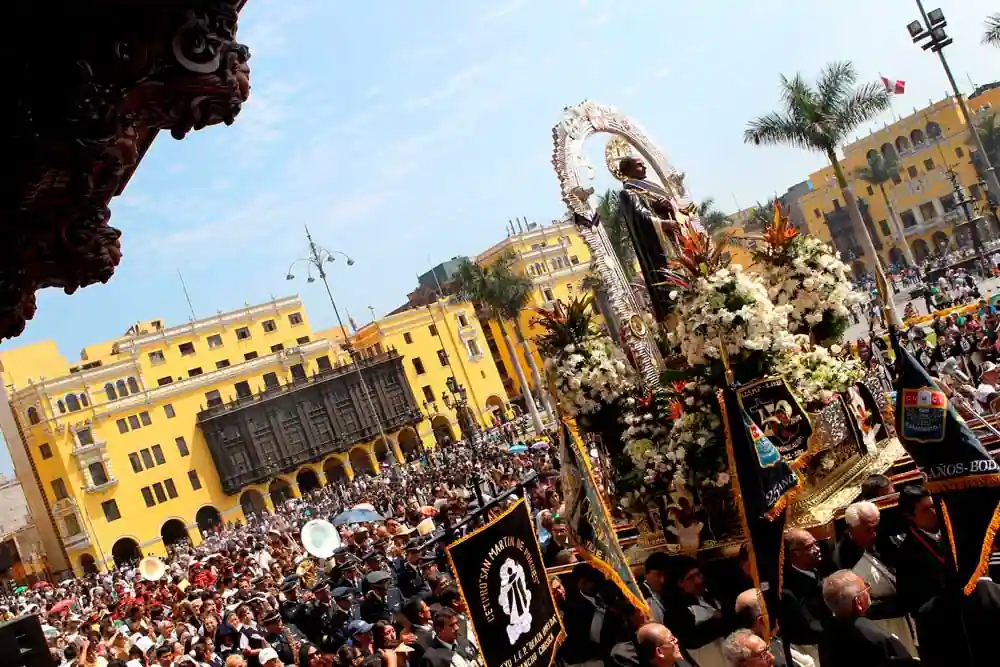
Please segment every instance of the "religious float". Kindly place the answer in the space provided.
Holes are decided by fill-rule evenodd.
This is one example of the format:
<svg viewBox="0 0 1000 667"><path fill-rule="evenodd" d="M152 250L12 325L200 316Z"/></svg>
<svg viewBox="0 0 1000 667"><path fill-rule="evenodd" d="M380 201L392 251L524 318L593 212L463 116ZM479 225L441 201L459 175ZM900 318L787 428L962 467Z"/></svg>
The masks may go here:
<svg viewBox="0 0 1000 667"><path fill-rule="evenodd" d="M816 528L830 524L840 510L858 497L862 483L871 473L884 473L906 457L895 435L884 377L866 374L863 366L842 347L851 305L860 297L851 291L849 267L822 241L799 235L778 206L772 224L753 243L754 270L729 263L725 238L712 240L704 230L680 174L636 123L609 107L587 101L567 109L553 131L553 161L562 197L590 248L594 270L612 310L599 328L589 298L578 299L539 315L546 332L540 342L550 383L564 416L572 419L589 450L602 458L608 495L639 529L641 539L626 552L631 563L640 564L651 551L727 553L744 539L733 491L721 413L715 392L725 385L728 370L742 408L798 473L803 483L789 506L788 525ZM595 176L582 147L595 133L609 136L604 152L607 169L621 184L616 207L633 245L646 290L638 291L628 281L598 212L591 180Z"/></svg>

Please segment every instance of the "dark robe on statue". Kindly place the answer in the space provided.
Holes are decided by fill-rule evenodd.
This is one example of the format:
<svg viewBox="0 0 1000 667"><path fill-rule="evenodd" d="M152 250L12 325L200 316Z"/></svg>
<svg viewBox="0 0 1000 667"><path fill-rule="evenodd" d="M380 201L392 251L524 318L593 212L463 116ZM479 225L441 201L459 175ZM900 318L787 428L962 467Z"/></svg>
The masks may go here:
<svg viewBox="0 0 1000 667"><path fill-rule="evenodd" d="M663 189L647 181L628 179L619 195L618 208L624 220L639 263L650 299L653 313L658 321L664 321L671 310L669 296L670 287L662 284L665 278L663 272L668 266L668 252L657 219L673 221L675 214Z"/></svg>

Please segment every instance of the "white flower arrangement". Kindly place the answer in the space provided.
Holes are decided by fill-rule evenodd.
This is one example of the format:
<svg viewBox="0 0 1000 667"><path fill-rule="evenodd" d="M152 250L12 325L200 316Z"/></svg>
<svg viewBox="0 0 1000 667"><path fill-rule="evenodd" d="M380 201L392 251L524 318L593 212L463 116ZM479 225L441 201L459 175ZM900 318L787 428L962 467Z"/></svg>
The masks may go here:
<svg viewBox="0 0 1000 667"><path fill-rule="evenodd" d="M578 343L566 345L559 357L545 359L545 371L552 378L562 406L572 417L597 413L605 407L615 402L635 385L636 378L634 370L626 360L623 353L609 337L601 335L589 336Z"/></svg>
<svg viewBox="0 0 1000 667"><path fill-rule="evenodd" d="M829 348L817 345L793 354L782 355L778 368L799 399L805 404L816 402L827 404L836 393L845 392L864 376L864 369L860 361L851 357L839 359L840 347L835 345Z"/></svg>
<svg viewBox="0 0 1000 667"><path fill-rule="evenodd" d="M755 352L775 354L798 349L800 342L789 330L789 316L793 309L790 304L777 305L773 303L763 282L756 275L744 273L739 265L723 268L707 277L699 277L683 295L677 309L678 320L675 328L668 333L668 340L693 367L722 359L722 344L732 359Z"/></svg>
<svg viewBox="0 0 1000 667"><path fill-rule="evenodd" d="M781 261L765 261L762 273L770 299L778 306L790 306L789 323L793 332L804 333L827 318L847 318L850 314L850 307L862 301L862 296L853 290L850 278L850 269L840 258L839 254L819 238L799 237L787 246L787 250L777 257Z"/></svg>

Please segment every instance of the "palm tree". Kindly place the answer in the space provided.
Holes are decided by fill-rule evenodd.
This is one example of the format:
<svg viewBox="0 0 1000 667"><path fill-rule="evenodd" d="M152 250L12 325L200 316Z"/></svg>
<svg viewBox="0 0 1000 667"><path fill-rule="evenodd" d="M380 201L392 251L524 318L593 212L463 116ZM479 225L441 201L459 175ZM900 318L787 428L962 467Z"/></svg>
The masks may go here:
<svg viewBox="0 0 1000 667"><path fill-rule="evenodd" d="M781 98L783 109L760 117L749 122L744 134L744 142L756 145L769 144L786 144L825 154L832 165L855 235L861 239L863 251L872 257L877 284L887 285L879 255L865 225L854 194L849 185L837 155L838 148L855 129L887 110L890 105L890 94L881 83L871 83L856 87L857 73L851 62L835 62L824 67L815 85L809 85L798 72L791 79L781 75ZM899 321L890 295L885 293L883 297L894 321Z"/></svg>
<svg viewBox="0 0 1000 667"><path fill-rule="evenodd" d="M618 343L622 345L619 320L613 309L607 291L599 278L592 273L588 273L581 281L581 290L594 294L594 304L604 320L608 335Z"/></svg>
<svg viewBox="0 0 1000 667"><path fill-rule="evenodd" d="M603 224L608 238L625 274L626 278L630 283L634 280L636 273L636 253L626 226L624 218L619 212L618 203L618 193L610 189L598 197L597 215Z"/></svg>
<svg viewBox="0 0 1000 667"><path fill-rule="evenodd" d="M996 47L1000 47L1000 14L993 14L988 17L985 22L985 31L982 38L982 43Z"/></svg>
<svg viewBox="0 0 1000 667"><path fill-rule="evenodd" d="M991 165L996 166L1000 157L1000 124L998 124L996 113L991 112L980 115L976 121L976 130L987 154L986 157ZM967 143L974 148L976 148L975 142L970 135Z"/></svg>
<svg viewBox="0 0 1000 667"><path fill-rule="evenodd" d="M507 252L488 266L465 260L459 266L454 277L455 284L460 297L473 303L487 312L492 320L498 323L513 366L525 398L525 402L535 428L540 434L543 430L543 424L537 410L531 389L527 382L520 360L511 341L505 324L511 324L531 368L533 382L547 409L551 410L543 392L539 372L523 335L520 319L520 315L527 305L534 288L530 279L515 270L516 256L513 252Z"/></svg>
<svg viewBox="0 0 1000 667"><path fill-rule="evenodd" d="M901 223L885 189L885 184L890 181L900 173L901 166L897 156L893 152L888 156L876 151L868 158L868 166L857 169L854 175L859 179L878 188L882 196L890 218L895 237L902 247L905 259L910 266L918 269L918 265L906 240Z"/></svg>
<svg viewBox="0 0 1000 667"><path fill-rule="evenodd" d="M702 224L707 232L712 233L728 225L730 221L726 215L716 207L714 198L708 197L701 202L698 206L698 214Z"/></svg>
<svg viewBox="0 0 1000 667"><path fill-rule="evenodd" d="M761 231L774 223L774 210L776 203L780 203L779 199L773 196L767 199L765 203L757 202L751 209L744 226L747 230Z"/></svg>

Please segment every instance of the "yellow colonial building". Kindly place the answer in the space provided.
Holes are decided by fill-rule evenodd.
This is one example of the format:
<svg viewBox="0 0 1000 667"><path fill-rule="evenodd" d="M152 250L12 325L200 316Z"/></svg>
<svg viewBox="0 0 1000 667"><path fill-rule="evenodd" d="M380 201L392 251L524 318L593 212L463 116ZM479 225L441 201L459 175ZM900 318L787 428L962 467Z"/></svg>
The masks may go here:
<svg viewBox="0 0 1000 667"><path fill-rule="evenodd" d="M0 400L0 424L52 569L90 571L145 555L163 555L169 543L186 537L199 544L202 532L222 522L234 521L336 479L351 479L361 471L375 471L392 459L411 460L420 450L421 408L408 383L413 364L403 359L405 348L372 350L360 365L369 391L365 397L358 372L336 338L313 334L300 298L291 296L170 327L159 319L133 324L121 338L85 347L78 362L67 361L50 340L0 353L5 394ZM486 365L464 357L478 377Z"/></svg>
<svg viewBox="0 0 1000 667"><path fill-rule="evenodd" d="M578 232L573 221L558 220L548 226L528 225L478 255L474 261L487 265L511 251L517 258L516 269L531 280L534 288L529 306L520 313L520 323L527 345L515 348L528 382L533 382L526 354L530 354L542 374L542 359L532 339L541 333L541 329L533 322L538 316L536 309L553 307L557 301L566 302L582 294L591 293L591 288L587 281L592 264L589 248ZM522 391L498 322L483 321L487 347L494 358L509 396L518 398ZM512 325L508 323L504 326L513 344L517 346L517 337Z"/></svg>
<svg viewBox="0 0 1000 667"><path fill-rule="evenodd" d="M431 448L447 437L457 441L462 435L454 426L461 423L457 410L464 404L482 428L492 424L490 414L502 410L506 404L506 391L497 367L487 349L486 335L471 303L440 299L422 306L406 307L361 328L353 337L356 347L367 355L380 354L387 350L397 351L404 359L403 366L407 380L427 420L423 423L419 436L424 447Z"/></svg>
<svg viewBox="0 0 1000 667"><path fill-rule="evenodd" d="M967 225L956 232L956 224L966 220L955 198L950 172L954 172L967 197L972 199L977 210L984 204L985 190L973 158L968 129L955 98L947 97L844 147L842 165L856 195L877 250L887 262L902 266L905 262L902 244L908 244L917 263L938 254L939 250L972 244ZM799 203L810 233L833 243L847 261L853 260L856 272L872 261L863 255L860 242L855 237L831 166L809 175L813 189L801 197ZM858 171L867 166L869 157L877 153L898 158L901 172L885 185L887 195L900 220L904 238L898 239L879 188L856 177ZM1000 88L986 88L969 97L967 102L973 115L991 112L1000 100ZM986 228L984 224L981 228L985 240Z"/></svg>

